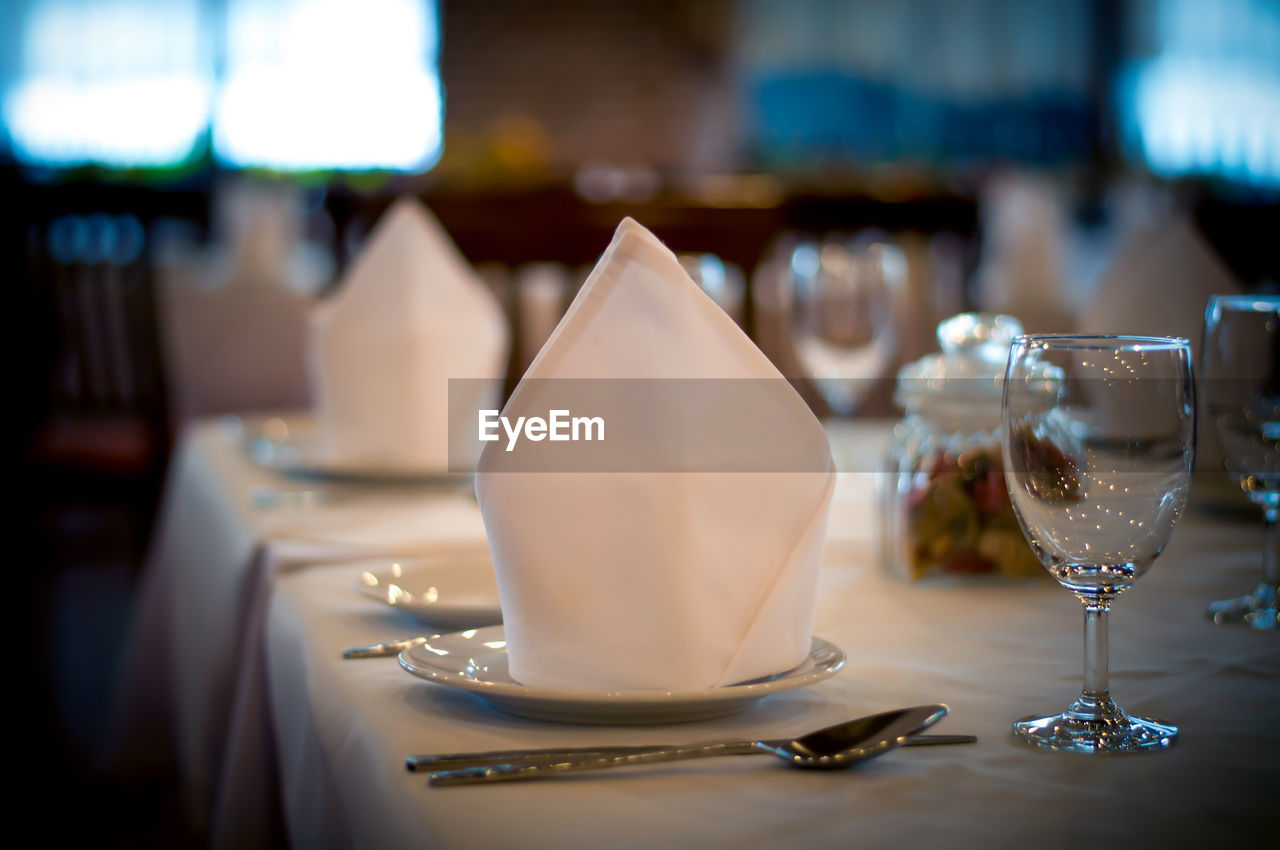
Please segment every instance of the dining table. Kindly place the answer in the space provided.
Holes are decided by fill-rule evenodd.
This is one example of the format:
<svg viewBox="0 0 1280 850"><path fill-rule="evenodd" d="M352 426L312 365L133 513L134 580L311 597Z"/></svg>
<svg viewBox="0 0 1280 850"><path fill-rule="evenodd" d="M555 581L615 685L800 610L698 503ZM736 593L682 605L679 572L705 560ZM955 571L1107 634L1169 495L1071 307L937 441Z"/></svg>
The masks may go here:
<svg viewBox="0 0 1280 850"><path fill-rule="evenodd" d="M1059 711L1081 691L1081 605L1053 580L960 576L908 582L883 566L877 541L876 461L893 432L891 421L850 420L827 425L838 473L818 586L813 633L844 650L844 667L812 685L767 695L727 716L693 722L612 724L535 720L506 713L479 695L411 676L393 656L345 660L346 647L432 633L432 626L358 591L362 573L372 561L421 556L470 558L486 552L483 519L469 487L394 480L351 480L284 467L261 454L263 434L281 443L315 425L305 412L197 419L178 437L122 666L112 749L119 764L160 745L172 752L190 816L216 846L528 848L675 847L1143 847L1274 846L1280 783L1280 634L1210 623L1205 604L1249 590L1260 577L1262 522L1242 499L1224 498L1219 475L1196 473L1189 507L1153 568L1115 602L1110 622L1110 687L1124 709L1176 723L1181 734L1166 752L1098 756L1033 750L1010 735L1015 718ZM407 755L538 747L597 747L790 737L863 714L939 702L951 710L932 732L975 735L976 744L903 748L840 771L798 771L772 758L728 758L623 767L527 781L436 788L405 765Z"/></svg>

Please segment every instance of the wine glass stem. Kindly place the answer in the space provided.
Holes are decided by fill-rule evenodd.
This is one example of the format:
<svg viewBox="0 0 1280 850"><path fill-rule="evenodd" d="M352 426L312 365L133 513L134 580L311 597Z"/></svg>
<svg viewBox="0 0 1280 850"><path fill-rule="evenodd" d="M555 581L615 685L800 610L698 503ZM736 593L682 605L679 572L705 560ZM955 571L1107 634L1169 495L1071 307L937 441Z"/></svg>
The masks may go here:
<svg viewBox="0 0 1280 850"><path fill-rule="evenodd" d="M1110 599L1089 598L1084 600L1084 695L1101 698L1108 694L1108 624L1107 620L1110 604Z"/></svg>

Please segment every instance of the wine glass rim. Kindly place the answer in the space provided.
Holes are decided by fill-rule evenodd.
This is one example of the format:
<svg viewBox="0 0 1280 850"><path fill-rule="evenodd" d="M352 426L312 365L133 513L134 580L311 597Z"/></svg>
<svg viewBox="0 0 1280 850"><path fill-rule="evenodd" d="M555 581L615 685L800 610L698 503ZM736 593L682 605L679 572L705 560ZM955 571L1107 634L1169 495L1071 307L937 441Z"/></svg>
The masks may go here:
<svg viewBox="0 0 1280 850"><path fill-rule="evenodd" d="M1075 350L1115 350L1119 349L1140 350L1173 350L1190 347L1190 341L1184 337L1168 337L1139 335L1099 334L1045 333L1047 334L1024 334L1014 338L1013 345L1024 347L1040 343L1045 347Z"/></svg>

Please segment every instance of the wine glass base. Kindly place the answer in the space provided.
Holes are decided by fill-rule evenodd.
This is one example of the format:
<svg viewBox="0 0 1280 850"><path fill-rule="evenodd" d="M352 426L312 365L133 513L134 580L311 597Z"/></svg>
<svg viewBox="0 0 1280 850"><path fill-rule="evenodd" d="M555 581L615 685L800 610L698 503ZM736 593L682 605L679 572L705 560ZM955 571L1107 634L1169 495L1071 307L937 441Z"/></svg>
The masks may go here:
<svg viewBox="0 0 1280 850"><path fill-rule="evenodd" d="M1250 595L1228 600L1213 602L1208 606L1207 615L1215 624L1244 624L1259 630L1275 630L1280 627L1280 611L1278 607L1276 589L1263 583Z"/></svg>
<svg viewBox="0 0 1280 850"><path fill-rule="evenodd" d="M1061 714L1041 717L1032 716L1018 720L1013 725L1013 735L1020 741L1039 748L1057 751L1092 753L1124 753L1166 749L1174 743L1178 734L1177 727L1164 721L1127 714L1108 697L1094 698L1084 695Z"/></svg>

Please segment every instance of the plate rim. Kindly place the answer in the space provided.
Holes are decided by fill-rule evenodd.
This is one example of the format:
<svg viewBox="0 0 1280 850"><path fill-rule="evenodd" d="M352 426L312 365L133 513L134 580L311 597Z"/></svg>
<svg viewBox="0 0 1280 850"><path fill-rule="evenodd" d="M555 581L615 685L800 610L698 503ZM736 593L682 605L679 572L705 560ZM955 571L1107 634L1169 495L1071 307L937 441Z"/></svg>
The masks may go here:
<svg viewBox="0 0 1280 850"><path fill-rule="evenodd" d="M246 442L246 451L252 461L259 466L283 475L301 479L360 482L373 482L462 487L474 480L474 472L453 472L448 469L422 470L388 467L354 465L330 462L316 456L314 438L310 435L291 436L283 440L273 440L260 433L248 435ZM269 447L272 453L266 456L260 446Z"/></svg>
<svg viewBox="0 0 1280 850"><path fill-rule="evenodd" d="M376 586L370 586L360 578L367 573L374 575L374 571L364 567L375 562L412 564L416 567L430 565L434 562L444 568L457 565L461 559L457 556L439 557L423 556L419 555L402 558L372 558L353 560L347 565L352 568L361 570L353 584L357 592L363 597L392 609L403 611L411 615L417 615L415 608L423 608L423 614L430 612L437 612L442 615L476 611L481 608L501 614L500 599L496 591L497 587L496 577L494 581L495 592L492 598L492 605L463 604L416 602L413 607L403 604L391 603L384 596L376 593ZM492 567L492 560L477 553L475 557L475 561L487 561Z"/></svg>
<svg viewBox="0 0 1280 850"><path fill-rule="evenodd" d="M429 658L412 658L414 653L424 649L420 643L402 650L397 659L399 667L417 678L492 698L542 703L557 703L600 708L624 706L730 702L751 699L815 684L832 676L843 668L847 660L847 654L836 643L812 634L806 662L818 655L830 656L813 669L788 678L801 665L768 678L714 688L681 691L659 690L617 690L595 691L533 687L514 682L487 682L463 676L431 665ZM505 626L495 625L439 635L444 638L474 631L479 638L481 632L501 631L505 641ZM505 648L490 651L505 654Z"/></svg>

